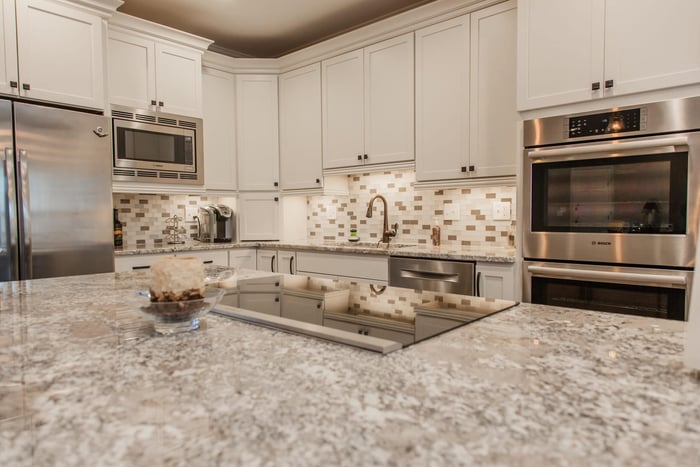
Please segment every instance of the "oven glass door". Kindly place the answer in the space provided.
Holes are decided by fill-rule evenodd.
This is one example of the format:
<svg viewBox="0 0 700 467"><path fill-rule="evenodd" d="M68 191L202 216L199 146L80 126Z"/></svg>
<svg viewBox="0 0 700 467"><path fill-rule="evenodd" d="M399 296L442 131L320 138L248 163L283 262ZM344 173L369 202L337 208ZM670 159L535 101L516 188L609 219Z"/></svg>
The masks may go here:
<svg viewBox="0 0 700 467"><path fill-rule="evenodd" d="M597 282L544 277L532 277L531 286L531 295L532 303L600 311L679 320L685 320L686 289L681 289Z"/></svg>
<svg viewBox="0 0 700 467"><path fill-rule="evenodd" d="M661 154L598 158L536 163L532 165L532 206L531 227L533 232L570 232L648 234L685 234L687 221L688 150Z"/></svg>

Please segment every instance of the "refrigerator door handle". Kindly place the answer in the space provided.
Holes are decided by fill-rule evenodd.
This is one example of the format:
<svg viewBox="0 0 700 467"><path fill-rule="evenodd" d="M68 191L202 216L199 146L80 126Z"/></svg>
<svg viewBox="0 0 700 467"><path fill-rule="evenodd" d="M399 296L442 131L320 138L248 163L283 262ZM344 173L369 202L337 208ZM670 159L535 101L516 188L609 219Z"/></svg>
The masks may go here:
<svg viewBox="0 0 700 467"><path fill-rule="evenodd" d="M3 220L7 223L5 227L6 238L0 239L0 255L6 259L3 263L3 271L0 271L0 275L7 280L15 280L17 274L15 261L17 245L17 240L15 192L15 176L14 153L13 149L5 147L2 155L3 161L3 169L5 180L5 193L3 193L4 212L6 213Z"/></svg>
<svg viewBox="0 0 700 467"><path fill-rule="evenodd" d="M27 151L20 149L18 153L17 167L19 179L19 185L18 189L19 193L20 227L20 238L22 238L22 243L20 246L20 266L22 273L21 279L30 279L33 277L32 270L32 255L31 232L30 201L30 191L28 171L28 158Z"/></svg>

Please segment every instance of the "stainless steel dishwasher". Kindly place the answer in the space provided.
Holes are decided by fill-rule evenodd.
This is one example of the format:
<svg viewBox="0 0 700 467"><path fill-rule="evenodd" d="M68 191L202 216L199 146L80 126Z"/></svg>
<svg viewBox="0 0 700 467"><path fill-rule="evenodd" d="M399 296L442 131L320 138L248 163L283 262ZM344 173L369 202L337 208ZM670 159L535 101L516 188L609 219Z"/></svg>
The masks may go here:
<svg viewBox="0 0 700 467"><path fill-rule="evenodd" d="M475 279L475 262L470 262L389 256L389 285L392 286L449 293L454 293L468 295L474 295Z"/></svg>

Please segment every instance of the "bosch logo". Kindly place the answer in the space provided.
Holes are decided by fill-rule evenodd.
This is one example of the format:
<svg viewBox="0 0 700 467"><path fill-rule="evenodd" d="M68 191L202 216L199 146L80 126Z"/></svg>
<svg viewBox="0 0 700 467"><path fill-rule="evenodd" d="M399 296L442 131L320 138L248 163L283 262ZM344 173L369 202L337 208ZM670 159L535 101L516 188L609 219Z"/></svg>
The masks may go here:
<svg viewBox="0 0 700 467"><path fill-rule="evenodd" d="M611 246L612 244L612 242L606 241L592 241L592 246Z"/></svg>

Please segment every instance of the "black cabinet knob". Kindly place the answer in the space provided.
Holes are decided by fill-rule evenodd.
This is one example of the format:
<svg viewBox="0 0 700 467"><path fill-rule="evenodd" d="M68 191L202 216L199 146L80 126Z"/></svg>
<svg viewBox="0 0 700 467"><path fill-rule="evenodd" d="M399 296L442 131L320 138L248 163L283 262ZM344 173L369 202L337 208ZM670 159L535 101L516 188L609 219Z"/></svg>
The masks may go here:
<svg viewBox="0 0 700 467"><path fill-rule="evenodd" d="M18 82L16 81L10 81L10 87L13 88L18 88Z"/></svg>
<svg viewBox="0 0 700 467"><path fill-rule="evenodd" d="M152 106L156 106L157 105L157 101L155 100L151 100L151 104Z"/></svg>
<svg viewBox="0 0 700 467"><path fill-rule="evenodd" d="M277 302L281 301L280 300L279 297L275 297L274 301Z"/></svg>
<svg viewBox="0 0 700 467"><path fill-rule="evenodd" d="M466 166L462 166L461 168L461 172L464 173L468 172L467 171L467 167Z"/></svg>
<svg viewBox="0 0 700 467"><path fill-rule="evenodd" d="M279 197L274 197L274 201L277 202L279 201Z"/></svg>
<svg viewBox="0 0 700 467"><path fill-rule="evenodd" d="M277 186L278 188L279 184L278 182L274 182L273 184L276 188Z"/></svg>
<svg viewBox="0 0 700 467"><path fill-rule="evenodd" d="M30 84L28 83L23 83L22 86L23 90L28 91L31 89Z"/></svg>
<svg viewBox="0 0 700 467"><path fill-rule="evenodd" d="M591 85L591 89L594 91L596 91L600 89L600 82L593 82Z"/></svg>
<svg viewBox="0 0 700 467"><path fill-rule="evenodd" d="M612 88L614 85L614 81L612 80L606 80L605 83L605 88Z"/></svg>
<svg viewBox="0 0 700 467"><path fill-rule="evenodd" d="M368 158L368 154L364 154L363 158L365 159L363 160L367 160Z"/></svg>
<svg viewBox="0 0 700 467"><path fill-rule="evenodd" d="M163 101L159 101L158 103L159 107L163 107L164 106L164 102Z"/></svg>
<svg viewBox="0 0 700 467"><path fill-rule="evenodd" d="M469 172L473 172L475 171L475 167L474 165L470 165L469 168Z"/></svg>
<svg viewBox="0 0 700 467"><path fill-rule="evenodd" d="M362 155L358 155L357 158L360 162L362 159Z"/></svg>
<svg viewBox="0 0 700 467"><path fill-rule="evenodd" d="M317 304L317 309L320 309L321 307L321 303Z"/></svg>
<svg viewBox="0 0 700 467"><path fill-rule="evenodd" d="M316 178L315 181L317 184L320 183L320 179L318 178Z"/></svg>

